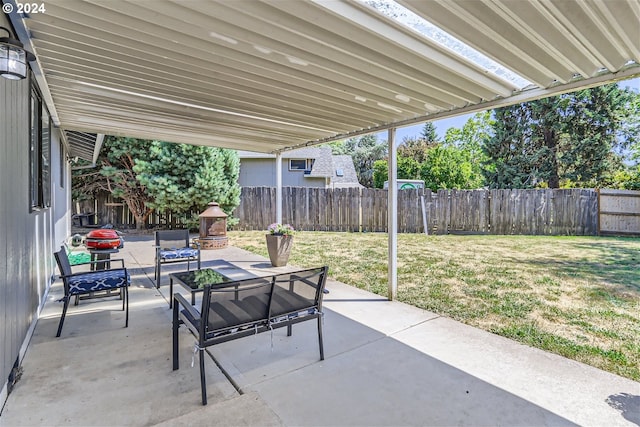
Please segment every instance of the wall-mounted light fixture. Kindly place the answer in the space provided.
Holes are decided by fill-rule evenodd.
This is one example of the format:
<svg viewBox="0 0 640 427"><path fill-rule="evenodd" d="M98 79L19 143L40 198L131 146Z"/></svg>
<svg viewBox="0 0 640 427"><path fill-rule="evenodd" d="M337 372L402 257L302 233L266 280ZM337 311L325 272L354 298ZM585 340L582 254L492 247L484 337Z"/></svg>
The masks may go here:
<svg viewBox="0 0 640 427"><path fill-rule="evenodd" d="M35 60L35 56L31 53L24 49L23 44L19 41L11 38L11 33L6 27L0 27L0 30L5 30L10 37L0 37L0 76L9 79L15 80L24 79L27 74L27 62Z"/></svg>

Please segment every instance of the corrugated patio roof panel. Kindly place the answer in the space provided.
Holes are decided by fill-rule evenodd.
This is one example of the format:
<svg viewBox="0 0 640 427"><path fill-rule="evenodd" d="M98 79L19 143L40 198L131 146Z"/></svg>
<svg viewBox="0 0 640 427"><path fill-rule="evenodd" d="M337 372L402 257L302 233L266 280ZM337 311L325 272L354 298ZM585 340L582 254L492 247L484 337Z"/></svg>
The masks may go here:
<svg viewBox="0 0 640 427"><path fill-rule="evenodd" d="M69 150L69 155L72 159L76 157L91 162L95 160L94 156L96 155L96 146L101 144L102 139L96 133L90 133L74 131L64 131Z"/></svg>
<svg viewBox="0 0 640 427"><path fill-rule="evenodd" d="M542 87L548 87L558 82L567 83L578 74L585 78L592 77L606 69L610 72L617 72L631 61L640 62L640 3L634 0L603 1L599 0L567 1L557 0L535 1L522 1L502 0L457 2L453 0L432 1L412 0L396 0L401 4L503 65Z"/></svg>
<svg viewBox="0 0 640 427"><path fill-rule="evenodd" d="M127 136L265 152L272 152L468 112L472 109L494 108L516 100L550 95L568 89L579 73L587 85L640 74L639 31L640 6L633 0L568 2L561 0L535 1L436 1L402 0L398 2L539 87L526 90L364 3L348 0L165 1L142 2L118 0L102 1L48 1L46 14L9 15L21 41L36 54L35 72L55 123L66 130Z"/></svg>

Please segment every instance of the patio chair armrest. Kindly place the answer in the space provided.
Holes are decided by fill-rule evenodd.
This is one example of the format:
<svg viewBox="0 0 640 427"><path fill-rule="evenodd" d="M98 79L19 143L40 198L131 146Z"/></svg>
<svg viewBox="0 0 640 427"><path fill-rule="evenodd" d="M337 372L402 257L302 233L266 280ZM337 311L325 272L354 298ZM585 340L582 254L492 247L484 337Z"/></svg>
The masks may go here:
<svg viewBox="0 0 640 427"><path fill-rule="evenodd" d="M104 261L112 263L115 262L120 262L122 266L121 268L126 270L125 264L123 258L117 258L109 260L104 260ZM114 269L112 266L110 269ZM115 267L116 269L119 267Z"/></svg>
<svg viewBox="0 0 640 427"><path fill-rule="evenodd" d="M111 259L99 260L91 261L75 264L71 266L73 268L78 266L87 265L107 263L116 262L120 261L122 263L122 267L120 268L125 268L124 261L124 259L118 258L113 258L115 259Z"/></svg>
<svg viewBox="0 0 640 427"><path fill-rule="evenodd" d="M183 306L185 311L186 311L195 319L199 319L200 315L199 311L192 305L186 299L182 294L178 293L174 293L173 297L174 303L174 307L178 306L175 304L179 304Z"/></svg>

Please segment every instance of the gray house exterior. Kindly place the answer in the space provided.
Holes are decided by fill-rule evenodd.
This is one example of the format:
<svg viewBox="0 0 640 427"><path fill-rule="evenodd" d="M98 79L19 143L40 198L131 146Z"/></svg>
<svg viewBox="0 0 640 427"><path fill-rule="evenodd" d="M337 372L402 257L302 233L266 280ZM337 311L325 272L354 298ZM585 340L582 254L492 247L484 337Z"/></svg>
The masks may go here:
<svg viewBox="0 0 640 427"><path fill-rule="evenodd" d="M2 345L0 353L0 405L4 402L8 393L8 384L25 351L54 274L54 264L53 254L70 234L71 212L69 151L65 146L61 132L54 127L35 79L31 76L23 80L10 80L0 77L0 341ZM0 17L0 26L10 26L3 13Z"/></svg>
<svg viewBox="0 0 640 427"><path fill-rule="evenodd" d="M332 188L363 187L359 184L351 155L332 155L330 147L312 147L287 151L282 154L282 186L301 187ZM276 180L275 155L244 151L238 151L240 162L239 184L243 187L256 187L261 186L276 187Z"/></svg>

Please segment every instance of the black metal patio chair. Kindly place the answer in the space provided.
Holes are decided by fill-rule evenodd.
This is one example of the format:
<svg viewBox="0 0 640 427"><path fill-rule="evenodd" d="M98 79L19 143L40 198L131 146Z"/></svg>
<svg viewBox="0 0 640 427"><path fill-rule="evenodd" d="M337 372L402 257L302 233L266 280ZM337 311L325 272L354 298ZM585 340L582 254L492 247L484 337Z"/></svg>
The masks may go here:
<svg viewBox="0 0 640 427"><path fill-rule="evenodd" d="M125 267L123 259L112 259L107 262L110 268L112 263L121 262L122 268L111 268L95 271L85 271L73 273L65 248L63 247L59 251L54 253L64 287L64 297L61 299L64 304L62 313L57 332L56 337L60 336L71 297L82 295L90 294L95 292L120 289L120 293L123 303L122 309L126 312L125 317L125 327L128 327L128 287L130 283L130 277ZM73 266L103 263L106 261L92 261L92 262L77 264Z"/></svg>
<svg viewBox="0 0 640 427"><path fill-rule="evenodd" d="M189 231L185 229L183 230L164 230L155 232L155 247L156 251L155 260L155 275L156 287L160 288L161 270L163 264L187 262L187 270L190 270L190 262L197 262L197 269L201 269L200 246L196 241L192 244L189 237Z"/></svg>

